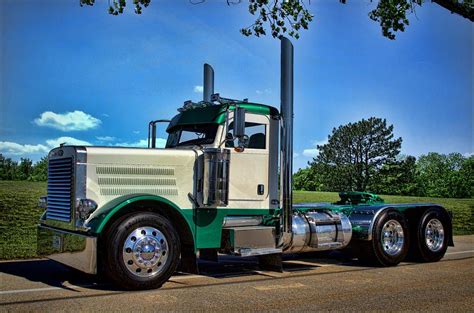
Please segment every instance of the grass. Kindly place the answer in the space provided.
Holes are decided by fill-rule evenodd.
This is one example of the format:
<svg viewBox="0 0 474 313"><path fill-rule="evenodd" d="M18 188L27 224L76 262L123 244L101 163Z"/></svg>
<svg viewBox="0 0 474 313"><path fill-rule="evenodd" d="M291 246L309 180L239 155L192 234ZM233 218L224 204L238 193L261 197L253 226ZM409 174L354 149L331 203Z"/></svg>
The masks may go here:
<svg viewBox="0 0 474 313"><path fill-rule="evenodd" d="M46 183L41 182L11 181L0 181L0 259L25 258L36 257L36 225L43 210L37 207L39 197L46 194ZM405 203L426 202L439 203L454 213L454 220L453 222L455 234L474 234L474 199L421 198L417 197L387 196L381 196L389 203ZM338 200L338 194L331 192L317 192L295 191L294 196L294 202L333 202Z"/></svg>
<svg viewBox="0 0 474 313"><path fill-rule="evenodd" d="M0 181L0 259L23 258L36 257L36 226L43 210L37 207L39 197L46 194L46 183L42 182L14 181Z"/></svg>

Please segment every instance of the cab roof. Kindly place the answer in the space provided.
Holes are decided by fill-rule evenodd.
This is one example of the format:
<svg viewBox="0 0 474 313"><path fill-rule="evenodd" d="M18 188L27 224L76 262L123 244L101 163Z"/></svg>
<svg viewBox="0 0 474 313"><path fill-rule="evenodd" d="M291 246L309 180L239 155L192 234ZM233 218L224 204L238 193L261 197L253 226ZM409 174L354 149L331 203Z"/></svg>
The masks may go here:
<svg viewBox="0 0 474 313"><path fill-rule="evenodd" d="M172 119L167 128L167 132L171 132L176 128L180 126L203 124L223 124L225 121L225 114L228 106L230 110L234 110L236 105L245 109L251 113L265 115L276 116L280 115L277 109L271 106L255 103L241 102L237 102L232 104L222 104L206 106L199 106L182 111Z"/></svg>

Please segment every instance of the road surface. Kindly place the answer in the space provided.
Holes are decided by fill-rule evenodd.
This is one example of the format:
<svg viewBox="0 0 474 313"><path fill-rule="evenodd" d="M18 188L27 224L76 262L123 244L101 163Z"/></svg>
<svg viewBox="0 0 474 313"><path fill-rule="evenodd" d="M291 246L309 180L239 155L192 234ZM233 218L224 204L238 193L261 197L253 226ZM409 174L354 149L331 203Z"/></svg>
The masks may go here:
<svg viewBox="0 0 474 313"><path fill-rule="evenodd" d="M386 268L363 267L355 261L336 255L331 258L322 258L320 254L312 254L297 258L289 256L284 261L284 273L259 271L256 260L251 258L220 257L220 263L200 262L201 275L177 274L159 290L128 292L117 290L111 285L92 276L88 276L51 261L43 259L0 262L0 311L132 311L152 310L157 311L200 311L283 310L287 311L330 310L339 311L386 310L447 311L474 312L474 236L456 236L455 241L456 247L449 249L444 259L439 262L425 264L403 263L396 267Z"/></svg>

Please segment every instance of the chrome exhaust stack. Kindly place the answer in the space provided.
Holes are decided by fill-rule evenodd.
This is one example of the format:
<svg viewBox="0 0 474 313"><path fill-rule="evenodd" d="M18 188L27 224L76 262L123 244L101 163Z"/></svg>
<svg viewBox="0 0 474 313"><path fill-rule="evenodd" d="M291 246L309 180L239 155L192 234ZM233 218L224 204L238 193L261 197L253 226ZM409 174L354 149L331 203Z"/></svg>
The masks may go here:
<svg viewBox="0 0 474 313"><path fill-rule="evenodd" d="M281 40L281 83L280 87L281 99L281 106L280 110L281 118L281 131L280 135L281 139L280 148L280 198L282 211L280 217L280 246L284 249L290 245L292 240L292 218L293 214L292 203L293 199L292 188L293 140L293 49L293 45L289 39L282 37Z"/></svg>
<svg viewBox="0 0 474 313"><path fill-rule="evenodd" d="M211 98L214 93L214 71L211 65L205 63L204 66L203 90L203 101L205 102L212 103Z"/></svg>

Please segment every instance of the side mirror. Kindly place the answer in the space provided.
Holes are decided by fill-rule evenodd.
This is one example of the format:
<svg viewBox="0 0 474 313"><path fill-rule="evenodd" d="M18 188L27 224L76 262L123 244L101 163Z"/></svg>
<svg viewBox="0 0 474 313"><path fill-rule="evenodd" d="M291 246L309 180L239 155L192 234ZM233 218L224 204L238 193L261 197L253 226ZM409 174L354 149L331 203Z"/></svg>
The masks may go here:
<svg viewBox="0 0 474 313"><path fill-rule="evenodd" d="M240 107L236 107L234 111L234 119L233 134L234 138L242 138L245 134L245 109Z"/></svg>
<svg viewBox="0 0 474 313"><path fill-rule="evenodd" d="M240 107L236 107L234 111L234 115L233 136L235 140L236 138L238 142L237 147L235 147L236 151L243 152L246 144L247 139L245 133L245 109Z"/></svg>

